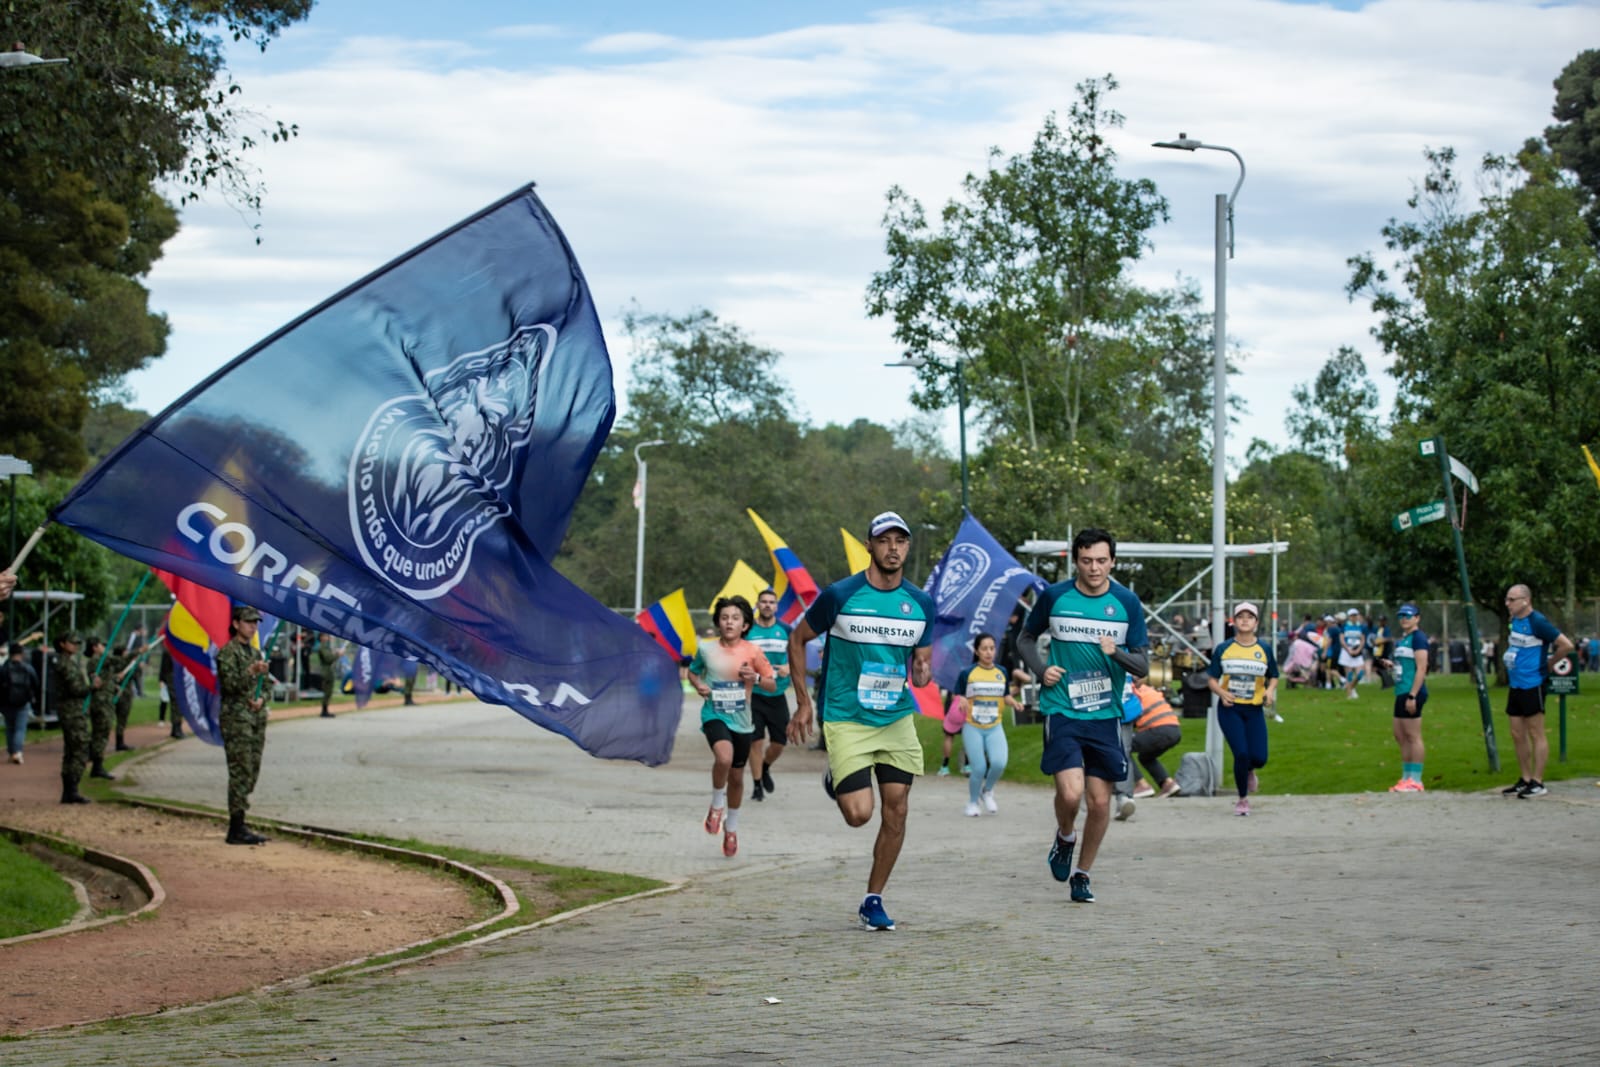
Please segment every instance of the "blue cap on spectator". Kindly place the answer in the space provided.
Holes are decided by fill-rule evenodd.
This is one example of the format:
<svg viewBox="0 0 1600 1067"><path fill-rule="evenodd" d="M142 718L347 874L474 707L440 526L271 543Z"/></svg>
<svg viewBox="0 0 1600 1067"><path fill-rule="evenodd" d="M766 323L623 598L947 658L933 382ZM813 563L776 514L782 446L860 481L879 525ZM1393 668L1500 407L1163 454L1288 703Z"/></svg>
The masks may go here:
<svg viewBox="0 0 1600 1067"><path fill-rule="evenodd" d="M1415 617L1420 615L1420 612L1416 605L1408 602L1402 605L1397 611L1397 615L1402 617L1409 616Z"/></svg>

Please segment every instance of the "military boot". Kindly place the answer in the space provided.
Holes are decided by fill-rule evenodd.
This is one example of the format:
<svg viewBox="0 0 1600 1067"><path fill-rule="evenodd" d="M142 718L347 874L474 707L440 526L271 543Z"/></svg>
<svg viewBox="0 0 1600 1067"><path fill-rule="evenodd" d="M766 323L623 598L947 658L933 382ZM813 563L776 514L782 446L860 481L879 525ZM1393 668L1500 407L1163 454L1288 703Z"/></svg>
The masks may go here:
<svg viewBox="0 0 1600 1067"><path fill-rule="evenodd" d="M61 804L87 804L91 802L88 798L83 796L79 791L77 781L68 775L62 775L63 787Z"/></svg>
<svg viewBox="0 0 1600 1067"><path fill-rule="evenodd" d="M262 835L254 833L245 826L243 812L231 813L229 828L226 838L226 843L232 845L254 845L266 843L269 839Z"/></svg>
<svg viewBox="0 0 1600 1067"><path fill-rule="evenodd" d="M125 740L124 731L120 729L116 731L115 740L115 751L129 751L133 750L133 746L128 745Z"/></svg>
<svg viewBox="0 0 1600 1067"><path fill-rule="evenodd" d="M93 760L90 772L90 777L111 780L116 780L114 776L104 766L103 759L97 758Z"/></svg>

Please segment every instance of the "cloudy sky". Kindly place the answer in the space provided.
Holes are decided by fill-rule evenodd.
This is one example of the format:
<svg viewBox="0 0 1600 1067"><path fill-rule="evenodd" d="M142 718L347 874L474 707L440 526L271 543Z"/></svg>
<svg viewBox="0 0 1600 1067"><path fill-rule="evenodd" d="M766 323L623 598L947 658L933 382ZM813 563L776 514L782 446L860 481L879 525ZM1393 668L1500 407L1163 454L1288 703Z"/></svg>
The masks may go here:
<svg viewBox="0 0 1600 1067"><path fill-rule="evenodd" d="M169 354L131 379L136 405L155 412L261 337L362 275L530 179L576 249L608 331L621 396L630 353L618 321L629 305L674 314L705 306L776 351L806 416L818 423L909 416L910 373L879 366L898 357L889 323L864 316L864 286L882 263L883 193L898 183L935 211L996 144L1008 154L1024 151L1048 111L1066 113L1076 82L1111 72L1122 85L1109 101L1127 120L1113 140L1124 176L1154 178L1173 209L1137 273L1151 287L1192 276L1212 299L1212 197L1233 187L1237 165L1223 152L1178 153L1149 147L1180 132L1239 151L1249 170L1237 203L1237 255L1228 268L1228 332L1244 356L1234 387L1249 409L1228 450L1236 462L1253 435L1281 444L1288 393L1341 344L1355 344L1380 368L1367 313L1344 298L1347 256L1380 247L1380 226L1404 208L1427 146L1455 146L1465 161L1514 148L1549 123L1553 78L1578 51L1600 39L1596 0L1395 0L1307 3L1290 0L1014 0L886 6L838 1L698 3L319 0L311 18L260 54L235 52L232 65L249 107L300 127L298 139L253 153L267 190L258 246L246 221L215 197L184 209L183 228L150 279L153 305L173 320Z"/></svg>

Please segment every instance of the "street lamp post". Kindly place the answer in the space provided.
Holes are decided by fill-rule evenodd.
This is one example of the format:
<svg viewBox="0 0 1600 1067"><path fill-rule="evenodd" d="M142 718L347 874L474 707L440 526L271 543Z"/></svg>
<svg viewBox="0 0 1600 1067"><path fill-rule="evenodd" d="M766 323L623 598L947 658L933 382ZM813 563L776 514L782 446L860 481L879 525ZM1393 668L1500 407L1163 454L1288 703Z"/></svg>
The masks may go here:
<svg viewBox="0 0 1600 1067"><path fill-rule="evenodd" d="M969 482L965 427L966 394L964 370L964 358L958 356L954 368L932 359L907 353L898 361L884 365L890 367L919 369L924 366L931 366L942 373L954 373L957 383L959 450L962 507L964 513L969 511Z"/></svg>
<svg viewBox="0 0 1600 1067"><path fill-rule="evenodd" d="M1204 143L1181 132L1176 141L1154 142L1154 147L1190 151L1203 149L1227 152L1239 163L1239 178L1231 194L1215 196L1215 259L1213 360L1214 382L1213 425L1212 610L1213 651L1223 643L1225 630L1226 460L1226 339L1226 263L1233 254L1233 204L1245 178L1245 166L1238 152L1229 147ZM1219 782L1222 768L1222 741L1216 718L1216 701L1213 697L1207 724L1206 750Z"/></svg>
<svg viewBox="0 0 1600 1067"><path fill-rule="evenodd" d="M660 439L638 443L633 450L636 463L638 503L635 598L634 611L636 617L642 610L646 509L647 465L640 453L643 448L665 445L669 442Z"/></svg>

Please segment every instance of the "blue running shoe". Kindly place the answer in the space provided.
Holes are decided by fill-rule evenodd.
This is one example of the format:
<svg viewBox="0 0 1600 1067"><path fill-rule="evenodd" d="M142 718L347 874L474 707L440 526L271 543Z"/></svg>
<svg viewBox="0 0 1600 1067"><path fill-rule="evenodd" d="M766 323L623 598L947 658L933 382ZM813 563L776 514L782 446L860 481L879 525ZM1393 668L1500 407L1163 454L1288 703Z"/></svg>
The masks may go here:
<svg viewBox="0 0 1600 1067"><path fill-rule="evenodd" d="M1070 894L1072 902L1079 903L1091 903L1096 900L1090 886L1090 876L1086 873L1080 872L1071 878Z"/></svg>
<svg viewBox="0 0 1600 1067"><path fill-rule="evenodd" d="M885 913L880 894L868 894L861 905L858 914L862 926L867 929L892 931L896 928L894 921Z"/></svg>
<svg viewBox="0 0 1600 1067"><path fill-rule="evenodd" d="M1072 872L1072 860L1076 842L1067 842L1057 833L1054 838L1054 843L1048 855L1048 863L1052 874L1058 882L1067 882Z"/></svg>

